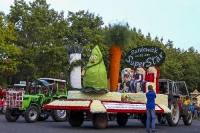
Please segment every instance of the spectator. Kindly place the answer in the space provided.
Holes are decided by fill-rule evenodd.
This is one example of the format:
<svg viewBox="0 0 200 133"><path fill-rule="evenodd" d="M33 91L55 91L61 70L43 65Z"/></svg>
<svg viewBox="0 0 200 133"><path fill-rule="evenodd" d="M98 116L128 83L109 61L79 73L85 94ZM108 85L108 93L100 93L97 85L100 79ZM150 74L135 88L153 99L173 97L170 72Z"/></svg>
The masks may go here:
<svg viewBox="0 0 200 133"><path fill-rule="evenodd" d="M154 86L150 85L149 84L148 89L149 90L146 94L147 101L146 105L147 115L146 125L146 129L147 133L150 133L149 124L150 126L150 118L152 121L152 133L155 133L155 121L156 117L155 112L155 101L156 95L154 91L153 92L153 87Z"/></svg>
<svg viewBox="0 0 200 133"><path fill-rule="evenodd" d="M4 96L2 99L2 113L5 113L6 107L6 101Z"/></svg>
<svg viewBox="0 0 200 133"><path fill-rule="evenodd" d="M2 115L3 111L3 102L1 96L0 98L0 112Z"/></svg>
<svg viewBox="0 0 200 133"><path fill-rule="evenodd" d="M197 119L198 117L198 107L196 103L194 106L194 118Z"/></svg>
<svg viewBox="0 0 200 133"><path fill-rule="evenodd" d="M192 104L190 104L190 109L192 113L192 117L194 117L194 105Z"/></svg>

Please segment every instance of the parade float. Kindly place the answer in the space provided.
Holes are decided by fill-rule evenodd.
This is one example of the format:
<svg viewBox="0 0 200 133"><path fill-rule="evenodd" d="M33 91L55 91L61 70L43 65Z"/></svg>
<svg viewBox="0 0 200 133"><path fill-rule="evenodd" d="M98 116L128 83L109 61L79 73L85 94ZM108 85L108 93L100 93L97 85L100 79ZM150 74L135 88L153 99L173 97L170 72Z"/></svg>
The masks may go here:
<svg viewBox="0 0 200 133"><path fill-rule="evenodd" d="M143 93L139 93L141 88L140 83L137 83L136 93L132 93L118 90L119 89L118 85L119 85L118 81L112 81L112 76L109 83L107 79L107 75L103 59L102 54L98 46L95 46L93 49L87 65L85 69L83 80L83 87L79 90L69 90L67 100L56 100L48 104L44 105L44 109L61 110L67 110L69 115L68 119L69 123L72 127L77 127L81 126L85 119L92 121L94 127L99 129L106 128L109 120L115 120L119 126L125 126L131 114L133 116L142 122L142 124L146 125L146 96L147 88ZM126 64L130 67L122 70L121 76L123 80L125 74L133 72L136 68L145 80L146 70L149 69L148 71L154 74L154 82L147 82L146 87L151 84L156 92L156 105L155 109L159 123L163 124L166 120L170 126L177 126L180 117L183 117L184 123L185 125L189 125L192 123L192 119L191 112L188 106L182 104L179 99L179 94L175 94L176 90L177 89L171 88L174 92L174 94L168 90L165 94L161 94L159 90L159 80L160 72L158 66L164 62L165 58L165 54L163 50L158 47L152 46L146 46L133 49L126 55L125 60ZM115 72L115 74L119 72Z"/></svg>

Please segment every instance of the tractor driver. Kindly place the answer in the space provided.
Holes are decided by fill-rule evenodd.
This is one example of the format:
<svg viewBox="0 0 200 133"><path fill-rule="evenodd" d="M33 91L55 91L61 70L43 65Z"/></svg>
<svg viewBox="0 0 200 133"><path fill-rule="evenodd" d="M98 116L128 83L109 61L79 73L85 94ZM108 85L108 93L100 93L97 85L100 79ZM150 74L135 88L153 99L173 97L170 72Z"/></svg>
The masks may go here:
<svg viewBox="0 0 200 133"><path fill-rule="evenodd" d="M185 105L189 105L190 104L190 100L189 96L186 96L186 98L184 102Z"/></svg>

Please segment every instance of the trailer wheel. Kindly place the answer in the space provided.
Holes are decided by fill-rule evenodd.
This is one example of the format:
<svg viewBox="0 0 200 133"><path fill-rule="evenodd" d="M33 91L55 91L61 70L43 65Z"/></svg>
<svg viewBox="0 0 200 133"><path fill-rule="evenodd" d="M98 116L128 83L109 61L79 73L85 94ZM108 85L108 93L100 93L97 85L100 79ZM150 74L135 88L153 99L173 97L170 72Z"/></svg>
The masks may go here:
<svg viewBox="0 0 200 133"><path fill-rule="evenodd" d="M14 122L18 120L19 116L20 115L15 114L15 111L11 110L12 109L7 108L5 112L5 117L8 122Z"/></svg>
<svg viewBox="0 0 200 133"><path fill-rule="evenodd" d="M180 115L180 112L177 100L176 99L172 99L169 103L169 109L171 109L171 113L166 114L166 118L169 125L172 126L176 126L178 124Z"/></svg>
<svg viewBox="0 0 200 133"><path fill-rule="evenodd" d="M93 115L92 121L93 125L95 128L100 129L106 128L108 121L108 117L106 113L97 113Z"/></svg>
<svg viewBox="0 0 200 133"><path fill-rule="evenodd" d="M30 108L29 106L25 112L25 115L24 116L27 123L32 123L36 121L37 121L37 120L39 116L38 110L37 107L33 106L30 106Z"/></svg>
<svg viewBox="0 0 200 133"><path fill-rule="evenodd" d="M69 124L73 127L80 127L84 121L84 113L82 112L75 112L71 111L69 120Z"/></svg>
<svg viewBox="0 0 200 133"><path fill-rule="evenodd" d="M52 110L51 113L52 119L56 122L61 122L66 121L67 117L66 119L66 110Z"/></svg>
<svg viewBox="0 0 200 133"><path fill-rule="evenodd" d="M160 124L165 124L166 123L166 119L165 115L161 114L158 114L157 117L157 119Z"/></svg>
<svg viewBox="0 0 200 133"><path fill-rule="evenodd" d="M192 122L192 111L189 109L187 113L188 114L183 116L183 121L186 126L190 126Z"/></svg>
<svg viewBox="0 0 200 133"><path fill-rule="evenodd" d="M128 120L128 116L127 113L118 113L117 116L117 122L119 126L125 126Z"/></svg>

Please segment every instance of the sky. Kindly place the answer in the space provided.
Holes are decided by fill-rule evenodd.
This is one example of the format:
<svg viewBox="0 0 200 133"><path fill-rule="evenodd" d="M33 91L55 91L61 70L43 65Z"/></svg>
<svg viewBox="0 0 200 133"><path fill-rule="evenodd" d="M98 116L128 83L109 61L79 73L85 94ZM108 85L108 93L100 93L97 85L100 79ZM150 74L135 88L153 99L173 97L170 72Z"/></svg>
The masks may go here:
<svg viewBox="0 0 200 133"><path fill-rule="evenodd" d="M159 39L161 38L165 39L163 41L164 45L169 40L173 41L174 48L179 48L185 50L192 47L200 53L200 0L46 0L47 4L50 4L50 9L52 8L58 12L63 11L65 12L65 16L67 17L68 11L75 12L82 10L88 11L95 14L100 16L104 22L105 26L109 23L124 22L128 22L131 28L141 29L143 35L150 33L151 37L155 39L156 35ZM10 5L13 5L14 0L0 0L0 11L2 11L6 14L8 14L10 9ZM26 0L26 2L34 0Z"/></svg>

